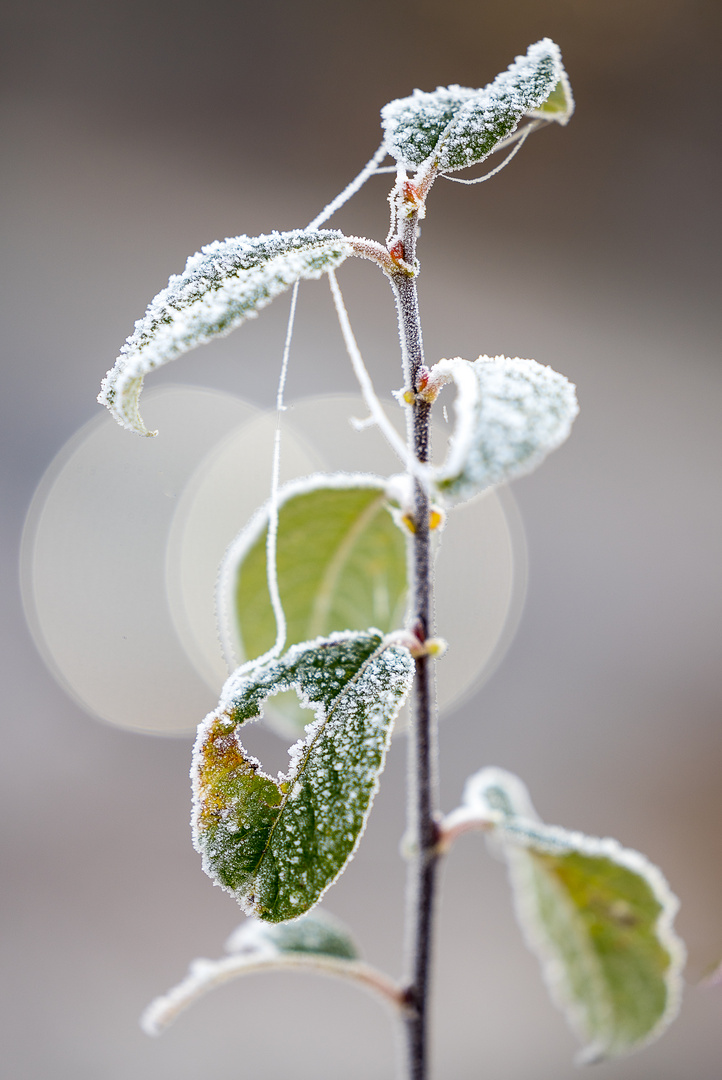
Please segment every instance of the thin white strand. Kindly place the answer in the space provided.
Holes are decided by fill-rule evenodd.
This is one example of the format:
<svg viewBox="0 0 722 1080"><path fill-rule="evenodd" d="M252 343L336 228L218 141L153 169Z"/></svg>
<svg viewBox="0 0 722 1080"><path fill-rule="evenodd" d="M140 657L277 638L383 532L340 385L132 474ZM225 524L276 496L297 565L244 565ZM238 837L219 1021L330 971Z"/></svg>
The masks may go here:
<svg viewBox="0 0 722 1080"><path fill-rule="evenodd" d="M300 279L296 279L293 285L287 330L277 391L276 403L277 413L277 428L280 428L280 413L285 411L284 397L291 343L294 325Z"/></svg>
<svg viewBox="0 0 722 1080"><path fill-rule="evenodd" d="M268 589L277 629L276 639L273 647L253 663L262 663L273 659L280 655L286 643L287 625L278 584L277 561L277 545L279 514L278 500L280 476L281 432L281 416L286 407L283 399L295 318L299 281L294 282L291 298L291 303L277 391L276 405L277 413L273 455L268 527L266 546L266 569Z"/></svg>
<svg viewBox="0 0 722 1080"><path fill-rule="evenodd" d="M471 180L454 177L444 173L439 174L442 178L466 185L474 185L485 181L496 175L505 168L519 151L530 134L537 126L531 123L520 135L516 144L504 160L497 166L482 176Z"/></svg>
<svg viewBox="0 0 722 1080"><path fill-rule="evenodd" d="M377 396L351 327L346 307L334 271L330 270L328 274L331 291L343 337L350 360L366 404L369 409L371 422L377 425L396 454L410 472L428 487L428 469L418 462L409 451L404 441L389 420Z"/></svg>
<svg viewBox="0 0 722 1080"><path fill-rule="evenodd" d="M323 210L308 224L307 229L317 228L324 223L360 189L369 177L377 171L390 171L378 169L379 163L389 154L383 142L373 156L356 177L348 184L344 190L325 206Z"/></svg>

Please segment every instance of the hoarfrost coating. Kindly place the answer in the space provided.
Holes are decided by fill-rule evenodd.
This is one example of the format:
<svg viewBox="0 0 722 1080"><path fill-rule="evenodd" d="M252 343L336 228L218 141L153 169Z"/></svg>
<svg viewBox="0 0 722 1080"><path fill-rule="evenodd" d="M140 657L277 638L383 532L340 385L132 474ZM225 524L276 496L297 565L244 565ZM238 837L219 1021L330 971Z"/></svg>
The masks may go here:
<svg viewBox="0 0 722 1080"><path fill-rule="evenodd" d="M122 348L114 366L103 380L98 400L108 408L119 424L140 434L151 435L137 411L144 375L199 345L226 334L250 318L298 280L318 277L341 264L353 251L341 232L334 230L294 230L251 238L244 235L209 244L188 259L183 274L171 276L167 287L156 295Z"/></svg>
<svg viewBox="0 0 722 1080"><path fill-rule="evenodd" d="M530 948L539 958L546 983L556 1001L586 1045L581 1061L590 1062L641 1048L659 1036L679 1012L686 951L672 924L680 904L660 870L641 853L624 847L612 838L598 838L543 823L534 809L525 784L517 777L500 768L485 768L467 780L463 807L450 816L445 824L452 827L477 816L480 824L493 824L490 840L500 844L508 862L518 919ZM624 962L633 968L633 980L625 979Z"/></svg>
<svg viewBox="0 0 722 1080"><path fill-rule="evenodd" d="M482 356L472 362L459 358L441 360L431 370L429 385L436 393L446 382L453 381L457 388L455 429L451 438L447 458L436 476L436 486L449 506L464 502L490 487L518 477L532 470L568 437L578 410L574 384L551 368L526 359Z"/></svg>
<svg viewBox="0 0 722 1080"><path fill-rule="evenodd" d="M314 905L342 871L359 843L378 784L394 721L410 687L415 665L406 649L388 643L379 632L337 634L292 648L279 660L259 665L248 664L226 682L219 708L200 725L192 762L194 844L203 857L204 868L212 879L234 895L245 910L273 923L297 917ZM305 706L314 708L317 719L306 727L306 737L291 748L289 770L276 781L260 771L259 764L246 753L237 736L241 723L258 718L265 697L295 687Z"/></svg>
<svg viewBox="0 0 722 1080"><path fill-rule="evenodd" d="M403 167L417 168L433 159L439 171L455 171L483 161L517 126L522 117L539 109L558 87L563 75L560 50L554 42L546 38L529 47L526 55L517 57L510 67L482 90L453 85L430 92L415 90L411 96L390 102L381 111L386 148Z"/></svg>

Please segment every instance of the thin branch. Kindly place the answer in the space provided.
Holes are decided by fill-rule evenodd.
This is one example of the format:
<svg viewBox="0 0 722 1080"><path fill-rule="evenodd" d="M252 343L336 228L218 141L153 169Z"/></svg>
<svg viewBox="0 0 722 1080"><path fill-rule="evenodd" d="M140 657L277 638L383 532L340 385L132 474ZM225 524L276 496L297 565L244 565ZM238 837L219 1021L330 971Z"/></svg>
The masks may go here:
<svg viewBox="0 0 722 1080"><path fill-rule="evenodd" d="M156 998L143 1013L140 1023L144 1033L153 1036L161 1034L177 1017L184 1010L216 987L242 975L275 971L291 971L316 974L343 979L354 982L382 999L385 1005L401 1011L405 1008L401 988L384 973L360 961L351 961L335 957L310 954L269 954L252 958L246 955L234 955L215 961L205 960L195 961L185 979L163 996Z"/></svg>
<svg viewBox="0 0 722 1080"><path fill-rule="evenodd" d="M409 1009L406 1023L408 1080L426 1080L428 1073L428 1008L438 836L436 805L436 708L432 657L425 655L415 658L416 669L413 722L409 737L409 788L408 829L413 855L408 874L406 933L405 993ZM411 540L413 577L411 609L411 629L424 642L433 631L433 581L429 528L429 495L417 478L414 483L414 533ZM391 278L397 307L405 385L414 393L418 388L424 362L415 273L410 275L400 270ZM419 188L407 185L402 170L390 198L392 213L391 229L405 263L414 267L419 211ZM408 448L417 463L427 467L430 456L430 406L417 392L409 413ZM433 168L423 179L427 191L433 181Z"/></svg>

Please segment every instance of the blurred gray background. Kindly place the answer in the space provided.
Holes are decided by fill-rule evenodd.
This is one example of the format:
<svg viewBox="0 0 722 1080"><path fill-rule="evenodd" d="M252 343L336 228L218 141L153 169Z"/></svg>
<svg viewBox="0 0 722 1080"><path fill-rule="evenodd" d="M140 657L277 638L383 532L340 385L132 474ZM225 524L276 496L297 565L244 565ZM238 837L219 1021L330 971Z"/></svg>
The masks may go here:
<svg viewBox="0 0 722 1080"><path fill-rule="evenodd" d="M722 956L722 722L721 431L722 373L718 351L719 5L688 0L600 0L399 2L116 0L4 0L1 125L3 265L2 519L4 748L2 770L4 1041L2 1076L64 1080L214 1080L231 1076L393 1078L395 1047L387 1015L357 991L312 978L268 976L228 986L198 1005L157 1042L140 1034L136 1018L148 1001L180 978L192 956L216 956L239 917L236 905L203 876L188 835L190 739L144 737L100 724L71 701L48 674L25 627L16 581L20 530L33 490L55 453L95 413L98 382L150 298L200 245L218 237L302 226L355 174L379 143L378 110L388 99L441 84L483 85L539 36L559 42L578 102L572 123L535 136L503 175L476 189L438 182L423 231L421 300L428 358L501 352L547 362L576 381L583 410L570 440L537 474L514 485L530 545L530 581L525 616L505 661L481 691L442 725L441 799L453 808L469 770L496 763L521 774L545 820L617 838L659 862L683 903L678 925L689 946L688 991L681 1018L658 1045L599 1072L621 1080L713 1080L722 1056L722 995L695 985ZM561 1080L574 1075L574 1040L549 1001L513 922L503 869L469 836L448 858L439 913L433 1039L438 1079ZM395 742L366 839L325 906L354 927L368 959L399 974L404 875L397 854L404 813L404 739ZM185 356L153 379L227 389L266 407L272 403L288 304L279 300L261 319L206 350ZM288 396L355 389L322 285L303 289ZM374 267L358 263L339 273L354 322L381 391L399 385L392 300ZM383 239L388 179L377 178L332 222ZM259 732L258 751L279 758L279 740Z"/></svg>

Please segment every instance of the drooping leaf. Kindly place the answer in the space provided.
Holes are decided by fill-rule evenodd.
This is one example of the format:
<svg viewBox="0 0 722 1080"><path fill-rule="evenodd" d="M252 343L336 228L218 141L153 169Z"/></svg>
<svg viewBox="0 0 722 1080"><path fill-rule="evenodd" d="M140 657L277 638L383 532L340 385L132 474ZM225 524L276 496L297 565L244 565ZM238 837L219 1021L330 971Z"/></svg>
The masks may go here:
<svg viewBox="0 0 722 1080"><path fill-rule="evenodd" d="M615 839L599 839L540 823L525 786L517 777L500 769L485 769L469 779L463 798L470 812L493 825L492 839L500 842L508 862L518 918L530 947L539 956L549 989L586 1046L582 1060L594 1061L632 1051L657 1038L677 1014L686 949L671 925L679 905L660 871L639 853L623 847Z"/></svg>
<svg viewBox="0 0 722 1080"><path fill-rule="evenodd" d="M200 725L193 756L193 843L202 855L204 868L214 881L233 894L246 912L273 923L295 918L311 908L343 870L360 840L377 786L394 721L410 688L414 665L406 648L386 644L380 632L338 634L293 647L280 659L241 668L226 682L218 709ZM260 716L265 698L292 687L317 717L306 729L306 737L291 748L289 771L275 780L260 770L260 763L246 752L238 738L241 725Z"/></svg>
<svg viewBox="0 0 722 1080"><path fill-rule="evenodd" d="M431 380L438 387L451 380L456 384L456 422L446 461L436 474L436 486L449 506L464 502L490 487L518 477L532 470L568 437L578 409L574 385L556 371L533 360L481 356L472 362L459 358L441 361L431 369Z"/></svg>
<svg viewBox="0 0 722 1080"><path fill-rule="evenodd" d="M350 980L379 995L385 1003L403 1009L404 997L402 988L387 976L363 962L348 929L338 921L321 911L302 916L290 923L270 924L250 918L232 934L226 945L228 955L216 960L200 959L193 961L185 978L168 992L152 1002L141 1017L141 1026L147 1035L158 1036L182 1011L209 991L236 978L275 970L286 972L312 973ZM244 1032L244 1037L250 1037L251 1032Z"/></svg>
<svg viewBox="0 0 722 1080"><path fill-rule="evenodd" d="M292 645L340 630L360 630L372 625L386 633L399 626L403 618L407 583L405 538L389 514L385 479L362 474L315 475L286 485L280 490L276 562L279 591L287 623L287 645ZM219 574L218 603L220 629L226 655L232 663L264 654L275 642L276 628L267 585L266 557L269 505L260 510L229 548ZM302 732L307 720L295 694L284 694L272 700L271 708Z"/></svg>
<svg viewBox="0 0 722 1080"><path fill-rule="evenodd" d="M483 161L501 141L513 133L523 116L541 108L556 93L563 76L560 50L553 41L546 38L529 47L526 56L518 58L490 84L480 90L457 86L441 87L432 92L415 91L411 96L390 102L381 111L385 142L388 151L400 164L408 168L417 168L434 156L439 171L456 171Z"/></svg>
<svg viewBox="0 0 722 1080"><path fill-rule="evenodd" d="M307 954L337 957L341 959L354 960L359 958L359 951L349 929L342 923L320 908L289 923L269 923L249 918L237 928L226 943L226 951L235 955L256 955L271 952L278 954Z"/></svg>
<svg viewBox="0 0 722 1080"><path fill-rule="evenodd" d="M339 265L353 252L343 234L335 230L295 230L250 238L244 235L209 244L190 257L182 274L172 276L167 286L150 303L143 318L136 322L134 331L123 346L114 366L103 380L98 400L107 407L122 426L144 435L150 435L137 410L144 377L149 372L201 344L228 333L247 319L253 317L274 298L299 279L316 278Z"/></svg>

